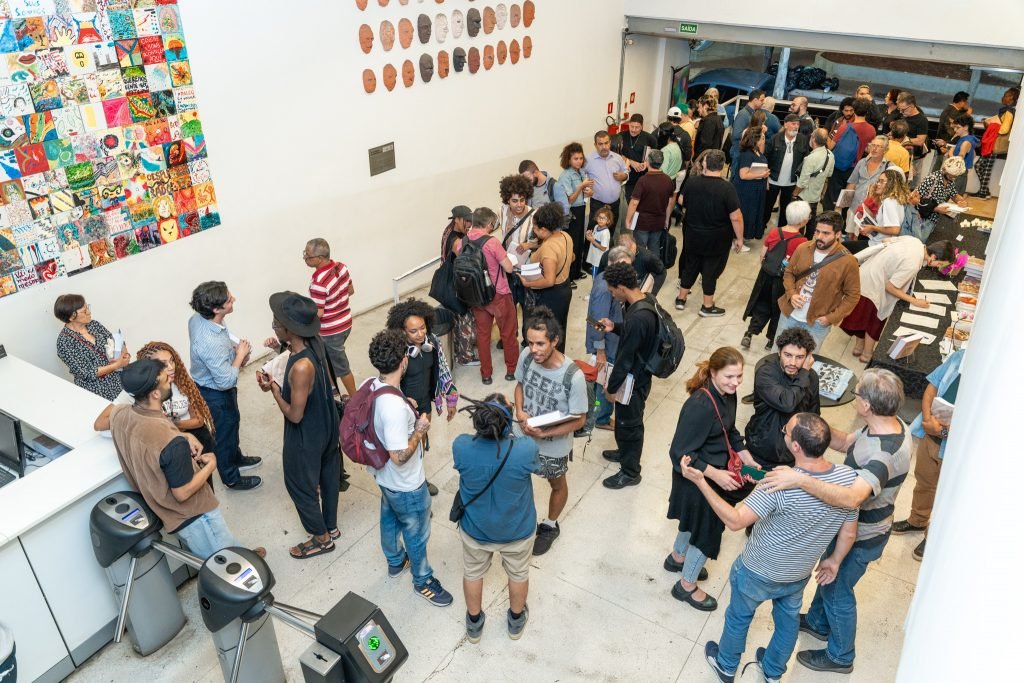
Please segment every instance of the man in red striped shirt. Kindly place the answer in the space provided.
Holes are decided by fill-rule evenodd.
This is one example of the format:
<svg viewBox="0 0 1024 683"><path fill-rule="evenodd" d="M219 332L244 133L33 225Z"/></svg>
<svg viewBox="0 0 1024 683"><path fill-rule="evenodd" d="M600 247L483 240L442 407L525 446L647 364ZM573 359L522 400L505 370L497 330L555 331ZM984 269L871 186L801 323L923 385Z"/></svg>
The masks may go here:
<svg viewBox="0 0 1024 683"><path fill-rule="evenodd" d="M347 266L330 258L330 247L327 241L321 238L314 238L307 243L303 251L303 261L314 270L309 289L310 298L316 303L321 323L320 335L324 342L335 372L349 395L354 395L356 387L345 349L345 343L351 330L352 318L350 299L355 290Z"/></svg>

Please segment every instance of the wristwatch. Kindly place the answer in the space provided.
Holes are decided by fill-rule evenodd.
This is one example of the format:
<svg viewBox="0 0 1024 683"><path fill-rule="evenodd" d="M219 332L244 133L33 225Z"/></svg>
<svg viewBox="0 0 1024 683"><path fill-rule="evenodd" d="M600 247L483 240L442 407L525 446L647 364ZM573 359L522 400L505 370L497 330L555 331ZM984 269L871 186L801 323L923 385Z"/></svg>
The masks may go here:
<svg viewBox="0 0 1024 683"><path fill-rule="evenodd" d="M939 435L941 440L946 440L948 437L949 431L948 427L942 427L940 431L940 435Z"/></svg>

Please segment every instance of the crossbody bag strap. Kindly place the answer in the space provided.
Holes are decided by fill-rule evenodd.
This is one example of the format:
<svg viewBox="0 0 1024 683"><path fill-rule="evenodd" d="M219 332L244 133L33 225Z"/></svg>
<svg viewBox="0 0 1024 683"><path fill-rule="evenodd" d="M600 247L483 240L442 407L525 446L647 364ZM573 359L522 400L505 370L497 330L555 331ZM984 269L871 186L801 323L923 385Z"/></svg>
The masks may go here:
<svg viewBox="0 0 1024 683"><path fill-rule="evenodd" d="M724 423L724 421L720 413L716 403L712 395L708 389L705 387L701 389L707 394L715 411L722 429L724 438L726 439L727 450L732 450L731 444L728 439L728 435Z"/></svg>
<svg viewBox="0 0 1024 683"><path fill-rule="evenodd" d="M848 253L844 247L841 250L827 257L817 264L813 264L804 271L795 276L796 282L844 256Z"/></svg>
<svg viewBox="0 0 1024 683"><path fill-rule="evenodd" d="M508 459L515 439L510 437L509 444L504 457L498 468L484 487L467 502L462 506L466 508L474 502L492 485L502 470Z"/></svg>
<svg viewBox="0 0 1024 683"><path fill-rule="evenodd" d="M513 224L513 226L506 237L503 247L508 251L509 240L516 236L523 223L534 213L535 209L530 208L528 212L521 218Z"/></svg>

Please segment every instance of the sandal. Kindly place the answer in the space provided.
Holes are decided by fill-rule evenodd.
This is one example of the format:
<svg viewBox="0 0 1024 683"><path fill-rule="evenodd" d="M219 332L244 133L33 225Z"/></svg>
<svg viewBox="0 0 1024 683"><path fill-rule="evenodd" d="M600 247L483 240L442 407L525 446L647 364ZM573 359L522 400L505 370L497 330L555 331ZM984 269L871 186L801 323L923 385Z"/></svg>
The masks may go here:
<svg viewBox="0 0 1024 683"><path fill-rule="evenodd" d="M856 344L852 350L852 355L855 357L860 358L863 353L864 349L863 343L858 347Z"/></svg>
<svg viewBox="0 0 1024 683"><path fill-rule="evenodd" d="M341 535L341 533L339 529L335 528L336 529L330 530L328 532L332 541L335 540L339 539Z"/></svg>
<svg viewBox="0 0 1024 683"><path fill-rule="evenodd" d="M304 559L335 551L335 545L332 540L326 543L320 542L315 536L306 541L288 550L289 554L296 559Z"/></svg>

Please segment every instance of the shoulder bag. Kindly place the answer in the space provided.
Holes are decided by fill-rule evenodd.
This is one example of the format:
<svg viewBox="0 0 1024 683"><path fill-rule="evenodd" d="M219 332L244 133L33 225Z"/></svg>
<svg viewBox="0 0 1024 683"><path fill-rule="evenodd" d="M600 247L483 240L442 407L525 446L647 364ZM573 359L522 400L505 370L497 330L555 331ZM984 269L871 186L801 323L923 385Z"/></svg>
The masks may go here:
<svg viewBox="0 0 1024 683"><path fill-rule="evenodd" d="M709 390L706 387L702 389L707 395L710 400L718 418L722 430L729 456L727 470L732 478L739 483L744 483L741 475L742 461L738 453L732 448L725 425L714 398Z"/></svg>
<svg viewBox="0 0 1024 683"><path fill-rule="evenodd" d="M844 247L835 253L830 255L818 263L812 265L805 270L795 275L795 281L798 281L811 274L819 270L829 264L850 253Z"/></svg>
<svg viewBox="0 0 1024 683"><path fill-rule="evenodd" d="M493 484L505 465L509 457L514 442L514 438L510 436L508 447L501 463L486 485L466 503L462 503L461 491L456 492L449 515L449 520L458 525L464 515L466 508L474 502Z"/></svg>

